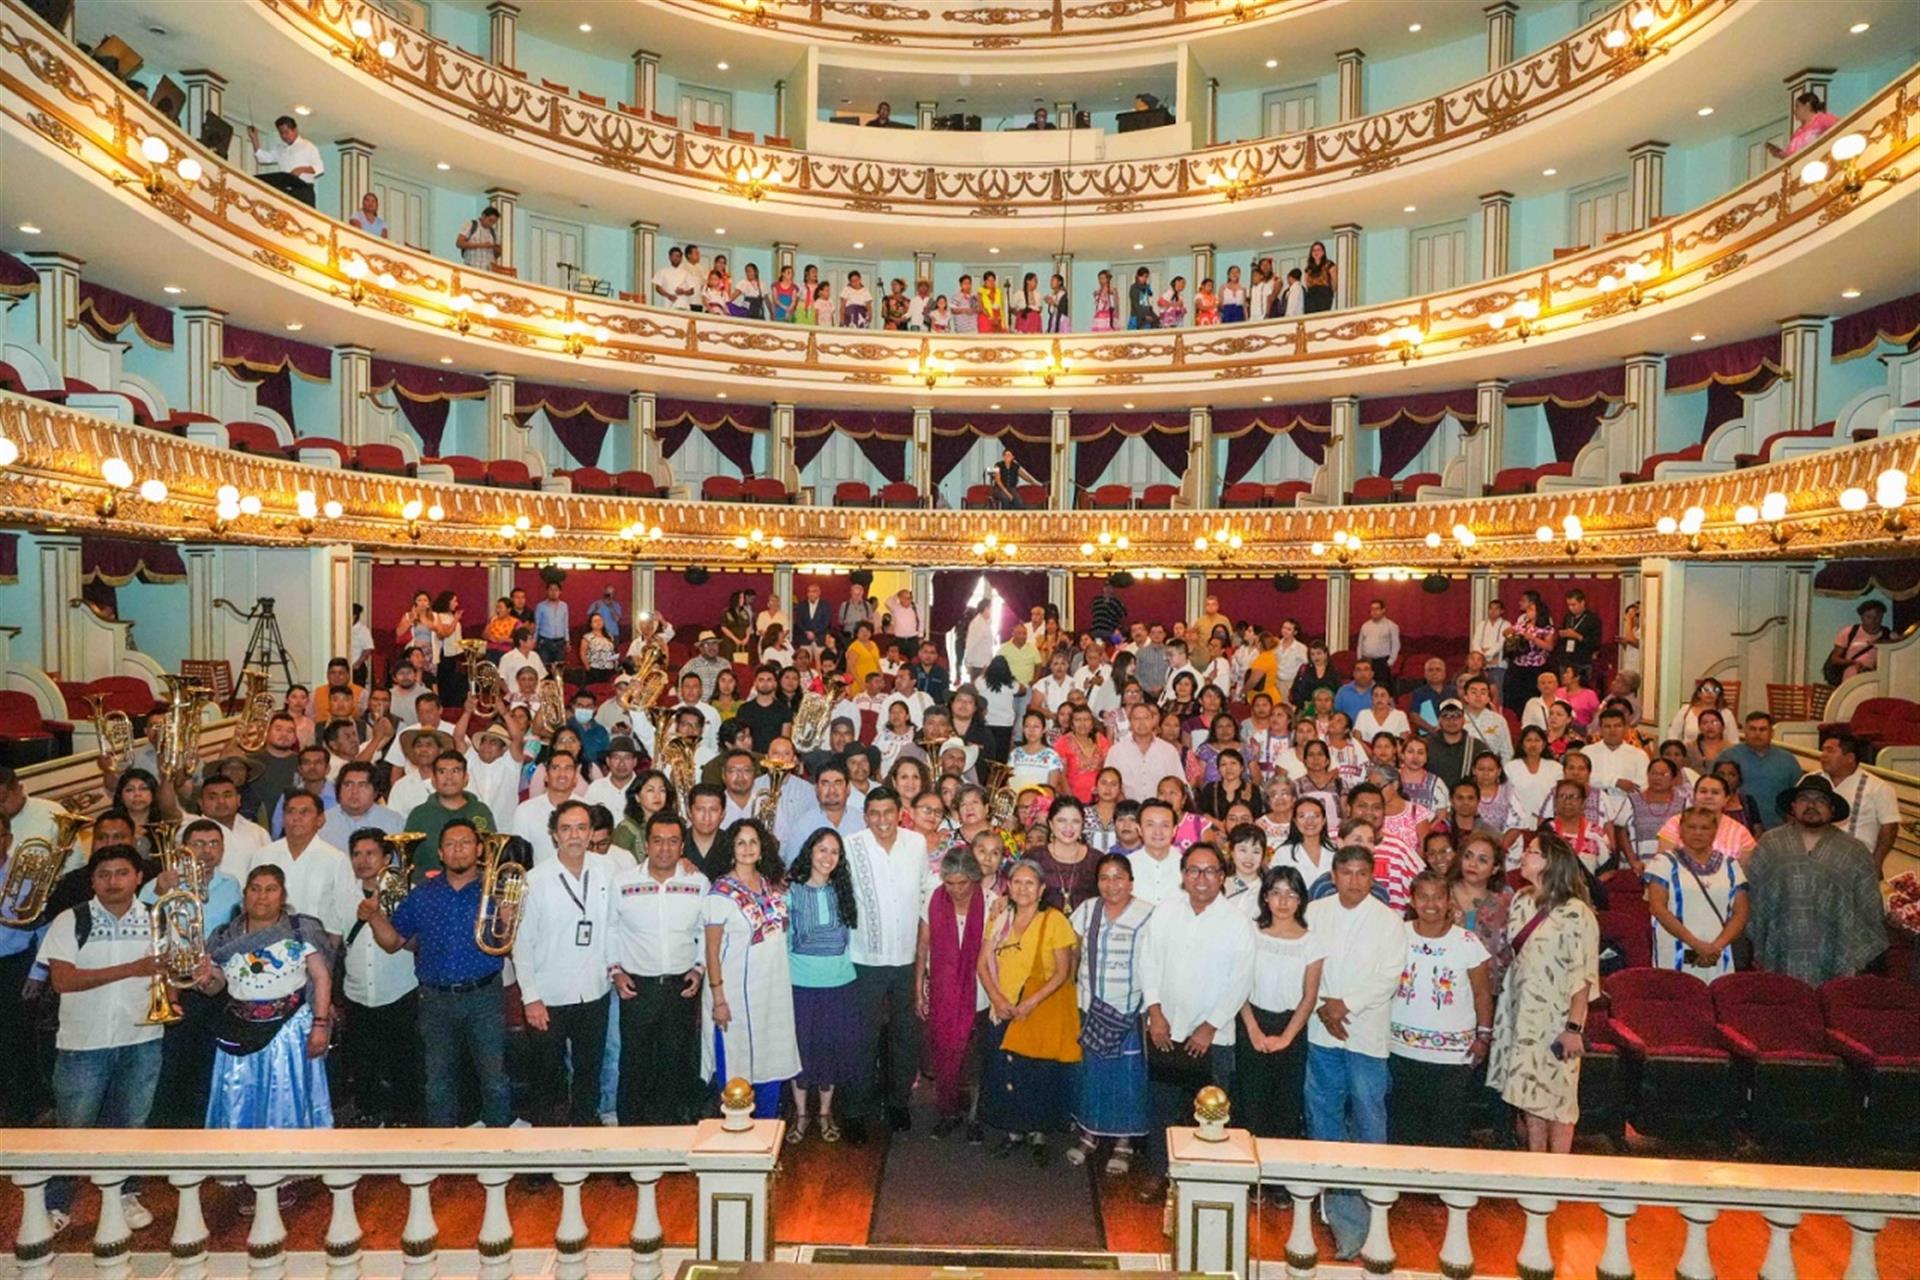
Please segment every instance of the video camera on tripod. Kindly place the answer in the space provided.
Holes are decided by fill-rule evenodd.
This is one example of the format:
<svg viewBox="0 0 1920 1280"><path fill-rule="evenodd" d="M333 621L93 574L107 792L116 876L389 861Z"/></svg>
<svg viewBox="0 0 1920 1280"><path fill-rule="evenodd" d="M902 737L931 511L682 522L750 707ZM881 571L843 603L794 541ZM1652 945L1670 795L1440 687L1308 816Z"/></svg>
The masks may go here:
<svg viewBox="0 0 1920 1280"><path fill-rule="evenodd" d="M270 679L276 665L283 679L283 691L296 683L290 656L277 620L274 597L257 597L251 609L243 610L225 598L216 598L212 603L225 608L239 618L253 623L239 669L242 676L247 672L256 670Z"/></svg>

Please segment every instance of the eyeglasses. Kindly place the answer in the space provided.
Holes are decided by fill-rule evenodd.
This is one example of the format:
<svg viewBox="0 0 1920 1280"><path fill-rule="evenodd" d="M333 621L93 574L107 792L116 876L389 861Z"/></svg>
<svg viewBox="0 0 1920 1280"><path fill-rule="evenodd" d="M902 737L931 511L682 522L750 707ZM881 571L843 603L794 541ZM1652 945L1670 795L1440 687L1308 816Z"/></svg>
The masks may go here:
<svg viewBox="0 0 1920 1280"><path fill-rule="evenodd" d="M1224 876L1224 869L1217 867L1196 867L1188 867L1183 874L1205 878L1218 878Z"/></svg>

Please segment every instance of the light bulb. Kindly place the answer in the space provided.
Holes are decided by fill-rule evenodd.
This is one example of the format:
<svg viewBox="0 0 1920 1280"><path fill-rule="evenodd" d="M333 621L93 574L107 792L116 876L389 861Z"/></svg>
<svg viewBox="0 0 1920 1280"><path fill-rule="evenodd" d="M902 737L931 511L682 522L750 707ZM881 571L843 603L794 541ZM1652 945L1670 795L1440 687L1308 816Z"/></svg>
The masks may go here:
<svg viewBox="0 0 1920 1280"><path fill-rule="evenodd" d="M492 319L497 318L499 311L497 306L491 302L483 303L480 309L483 316L488 319Z"/></svg>
<svg viewBox="0 0 1920 1280"><path fill-rule="evenodd" d="M424 509L424 503L418 499L410 501L403 506L402 513L403 518L410 522L419 519Z"/></svg>
<svg viewBox="0 0 1920 1280"><path fill-rule="evenodd" d="M230 523L240 518L240 511L237 501L222 501L216 504L216 517L224 522Z"/></svg>
<svg viewBox="0 0 1920 1280"><path fill-rule="evenodd" d="M1612 50L1616 50L1626 46L1630 38L1625 31L1617 28L1607 32L1603 39L1604 46Z"/></svg>
<svg viewBox="0 0 1920 1280"><path fill-rule="evenodd" d="M296 493L296 513L302 517L310 519L314 517L318 510L316 495L311 490L302 490Z"/></svg>
<svg viewBox="0 0 1920 1280"><path fill-rule="evenodd" d="M1462 523L1457 523L1453 526L1452 533L1455 540L1463 546L1470 547L1477 541L1477 537L1469 527Z"/></svg>
<svg viewBox="0 0 1920 1280"><path fill-rule="evenodd" d="M1788 500L1785 494L1777 491L1765 495L1760 507L1760 514L1763 519L1771 523L1778 522L1785 518L1788 508Z"/></svg>
<svg viewBox="0 0 1920 1280"><path fill-rule="evenodd" d="M168 486L162 481L156 478L143 481L139 488L140 497L145 501L152 504L159 504L166 501L168 494Z"/></svg>
<svg viewBox="0 0 1920 1280"><path fill-rule="evenodd" d="M1206 551L1208 546L1207 539L1203 537L1197 536L1193 539L1194 550L1198 552L1202 552Z"/></svg>
<svg viewBox="0 0 1920 1280"><path fill-rule="evenodd" d="M239 492L237 488L230 484L220 485L216 493L216 499L219 504L224 505L238 504Z"/></svg>
<svg viewBox="0 0 1920 1280"><path fill-rule="evenodd" d="M1570 514L1563 519L1563 531L1566 538L1571 541L1577 541L1585 535L1581 519L1576 515Z"/></svg>
<svg viewBox="0 0 1920 1280"><path fill-rule="evenodd" d="M1506 316L1504 312L1493 312L1488 317L1486 323L1488 330L1498 330L1505 326Z"/></svg>
<svg viewBox="0 0 1920 1280"><path fill-rule="evenodd" d="M239 508L242 514L249 516L258 516L263 508L263 503L257 495L247 495L242 497L239 503Z"/></svg>
<svg viewBox="0 0 1920 1280"><path fill-rule="evenodd" d="M436 503L429 506L426 513L429 520L435 522L442 521L445 517L445 510L440 504Z"/></svg>
<svg viewBox="0 0 1920 1280"><path fill-rule="evenodd" d="M596 327L594 330L595 341L600 344L605 344L609 342L611 335L610 330L604 327Z"/></svg>
<svg viewBox="0 0 1920 1280"><path fill-rule="evenodd" d="M358 259L351 259L344 264L343 269L345 275L350 279L358 281L364 279L368 273L368 269L365 263Z"/></svg>
<svg viewBox="0 0 1920 1280"><path fill-rule="evenodd" d="M1541 311L1540 302L1533 300L1527 300L1519 303L1514 307L1515 312L1523 318L1530 321L1538 318Z"/></svg>
<svg viewBox="0 0 1920 1280"><path fill-rule="evenodd" d="M1010 557L1017 556L1018 552L1018 545L1010 542L1005 544L1004 549L1005 553Z"/></svg>
<svg viewBox="0 0 1920 1280"><path fill-rule="evenodd" d="M150 162L156 164L165 162L171 154L170 148L165 140L156 135L148 135L141 141L141 152L144 158Z"/></svg>
<svg viewBox="0 0 1920 1280"><path fill-rule="evenodd" d="M105 459L101 465L101 475L112 486L119 489L129 488L133 483L134 477L130 465L122 458L116 456Z"/></svg>
<svg viewBox="0 0 1920 1280"><path fill-rule="evenodd" d="M396 287L397 281L391 272L382 272L378 277L376 283L383 289L391 290Z"/></svg>
<svg viewBox="0 0 1920 1280"><path fill-rule="evenodd" d="M1679 528L1681 532L1691 535L1700 531L1703 526L1706 514L1703 508L1696 505L1686 508L1682 515Z"/></svg>
<svg viewBox="0 0 1920 1280"><path fill-rule="evenodd" d="M380 41L376 47L380 56L385 59L391 59L397 55L397 43L390 39Z"/></svg>
<svg viewBox="0 0 1920 1280"><path fill-rule="evenodd" d="M1362 542L1361 538L1357 535L1350 534L1348 538L1348 549L1356 552L1361 548Z"/></svg>
<svg viewBox="0 0 1920 1280"><path fill-rule="evenodd" d="M1649 278L1651 273L1647 267L1637 261L1628 264L1625 270L1626 279L1631 283L1640 283Z"/></svg>
<svg viewBox="0 0 1920 1280"><path fill-rule="evenodd" d="M1080 554L1084 557L1090 557L1093 553L1094 548L1092 544L1083 542L1080 546Z"/></svg>
<svg viewBox="0 0 1920 1280"><path fill-rule="evenodd" d="M342 504L336 500L328 500L321 509L325 517L330 520L337 520L343 515L344 509Z"/></svg>
<svg viewBox="0 0 1920 1280"><path fill-rule="evenodd" d="M1656 523L1656 531L1662 535L1671 535L1678 531L1678 521L1670 515L1662 515Z"/></svg>
<svg viewBox="0 0 1920 1280"><path fill-rule="evenodd" d="M1651 9L1642 7L1636 10L1629 16L1629 25L1638 30L1646 30L1655 25L1656 17Z"/></svg>
<svg viewBox="0 0 1920 1280"><path fill-rule="evenodd" d="M449 304L452 310L458 313L464 313L473 306L473 301L470 295L463 293L452 298Z"/></svg>
<svg viewBox="0 0 1920 1280"><path fill-rule="evenodd" d="M1801 168L1799 176L1801 184L1809 186L1825 181L1830 172L1829 166L1824 161L1816 159L1808 162Z"/></svg>
<svg viewBox="0 0 1920 1280"><path fill-rule="evenodd" d="M189 156L181 159L176 167L177 174L183 181L189 184L197 184L203 176L203 168L196 158Z"/></svg>
<svg viewBox="0 0 1920 1280"><path fill-rule="evenodd" d="M529 529L531 526L530 518L524 515L519 515L513 522L516 528L523 531Z"/></svg>
<svg viewBox="0 0 1920 1280"><path fill-rule="evenodd" d="M1619 286L1619 281L1611 274L1604 274L1597 283L1597 287L1604 293L1614 292Z"/></svg>
<svg viewBox="0 0 1920 1280"><path fill-rule="evenodd" d="M355 36L361 39L371 38L374 29L370 20L362 16L353 19L350 25L350 29Z"/></svg>
<svg viewBox="0 0 1920 1280"><path fill-rule="evenodd" d="M17 445L7 437L0 435L0 467L10 466L19 458L19 450Z"/></svg>
<svg viewBox="0 0 1920 1280"><path fill-rule="evenodd" d="M1878 476L1876 482L1875 501L1885 510L1896 510L1905 504L1909 489L1909 478L1906 472L1896 469L1887 469Z"/></svg>
<svg viewBox="0 0 1920 1280"><path fill-rule="evenodd" d="M1743 504L1736 509L1734 516L1735 524L1743 526L1749 526L1758 522L1760 515L1759 510L1750 504Z"/></svg>
<svg viewBox="0 0 1920 1280"><path fill-rule="evenodd" d="M512 539L515 535L515 531L513 527L510 523L503 523L500 527L498 532L503 539Z"/></svg>
<svg viewBox="0 0 1920 1280"><path fill-rule="evenodd" d="M1834 159L1844 162L1854 160L1864 153L1867 143L1866 137L1859 133L1850 133L1836 140L1832 146L1831 153Z"/></svg>
<svg viewBox="0 0 1920 1280"><path fill-rule="evenodd" d="M1338 547L1344 547L1348 544L1350 537L1349 533L1344 530L1336 532L1333 539L1334 545Z"/></svg>
<svg viewBox="0 0 1920 1280"><path fill-rule="evenodd" d="M1327 548L1325 544L1321 542L1313 542L1310 547L1310 553L1316 557L1325 556Z"/></svg>
<svg viewBox="0 0 1920 1280"><path fill-rule="evenodd" d="M1425 536L1424 543L1430 549L1436 549L1440 546L1442 541L1441 536L1437 531L1430 531Z"/></svg>
<svg viewBox="0 0 1920 1280"><path fill-rule="evenodd" d="M1867 491L1863 488L1855 486L1846 489L1840 493L1838 500L1839 505L1844 511L1855 512L1862 511L1868 506L1871 499Z"/></svg>
<svg viewBox="0 0 1920 1280"><path fill-rule="evenodd" d="M1540 525L1536 531L1536 539L1541 543L1550 543L1553 539L1554 534L1551 526L1545 525Z"/></svg>
<svg viewBox="0 0 1920 1280"><path fill-rule="evenodd" d="M556 532L555 527L551 524L543 524L539 531L539 536L545 539L550 539L554 537Z"/></svg>
<svg viewBox="0 0 1920 1280"><path fill-rule="evenodd" d="M779 550L784 549L786 542L783 536L776 535L770 539L770 544L774 550Z"/></svg>

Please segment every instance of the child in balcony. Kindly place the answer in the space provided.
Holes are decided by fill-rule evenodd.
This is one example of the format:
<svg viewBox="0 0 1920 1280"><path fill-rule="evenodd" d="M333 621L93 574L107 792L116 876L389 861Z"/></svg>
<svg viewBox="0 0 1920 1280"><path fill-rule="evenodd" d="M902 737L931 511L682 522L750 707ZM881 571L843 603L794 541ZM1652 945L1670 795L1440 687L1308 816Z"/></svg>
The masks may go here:
<svg viewBox="0 0 1920 1280"><path fill-rule="evenodd" d="M1154 295L1149 268L1143 266L1137 269L1134 281L1129 289L1128 298L1129 313L1127 325L1128 330L1159 328L1160 320L1154 305Z"/></svg>
<svg viewBox="0 0 1920 1280"><path fill-rule="evenodd" d="M1195 317L1194 322L1196 326L1209 326L1218 325L1221 320L1218 297L1213 279L1209 277L1203 280L1195 297Z"/></svg>
<svg viewBox="0 0 1920 1280"><path fill-rule="evenodd" d="M703 308L709 314L727 314L729 310L730 295L722 273L717 268L708 272L703 293Z"/></svg>
<svg viewBox="0 0 1920 1280"><path fill-rule="evenodd" d="M771 318L776 322L791 323L796 321L796 314L802 299L798 288L794 282L792 265L780 267L775 285L771 292Z"/></svg>
<svg viewBox="0 0 1920 1280"><path fill-rule="evenodd" d="M979 302L978 332L983 334L1004 332L1006 328L1006 291L999 285L996 272L986 271L983 276L978 296Z"/></svg>
<svg viewBox="0 0 1920 1280"><path fill-rule="evenodd" d="M959 279L957 292L950 303L951 332L958 334L976 334L981 332L981 299L973 290L973 281L970 274L963 274Z"/></svg>
<svg viewBox="0 0 1920 1280"><path fill-rule="evenodd" d="M840 324L845 327L866 329L870 327L873 300L871 293L865 286L860 272L854 270L848 274L847 284L842 287L840 295Z"/></svg>
<svg viewBox="0 0 1920 1280"><path fill-rule="evenodd" d="M756 264L750 263L743 268L743 277L734 293L730 306L732 314L758 320L766 318L766 300Z"/></svg>
<svg viewBox="0 0 1920 1280"><path fill-rule="evenodd" d="M1230 266L1225 284L1220 291L1220 324L1237 324L1247 319L1247 291L1241 280L1241 267Z"/></svg>
<svg viewBox="0 0 1920 1280"><path fill-rule="evenodd" d="M1165 328L1179 327L1185 324L1188 308L1184 295L1185 281L1184 276L1174 276L1166 291L1160 295L1155 304L1158 314L1158 327Z"/></svg>
<svg viewBox="0 0 1920 1280"><path fill-rule="evenodd" d="M948 333L954 331L955 318L950 308L947 295L940 295L927 310L926 323L929 331L935 333Z"/></svg>
<svg viewBox="0 0 1920 1280"><path fill-rule="evenodd" d="M1046 326L1048 333L1070 332L1070 303L1063 276L1057 273L1051 276L1048 292L1045 299L1047 318Z"/></svg>
<svg viewBox="0 0 1920 1280"><path fill-rule="evenodd" d="M1092 330L1096 332L1107 332L1117 329L1118 298L1113 286L1111 273L1103 269L1098 275L1096 289L1093 296Z"/></svg>

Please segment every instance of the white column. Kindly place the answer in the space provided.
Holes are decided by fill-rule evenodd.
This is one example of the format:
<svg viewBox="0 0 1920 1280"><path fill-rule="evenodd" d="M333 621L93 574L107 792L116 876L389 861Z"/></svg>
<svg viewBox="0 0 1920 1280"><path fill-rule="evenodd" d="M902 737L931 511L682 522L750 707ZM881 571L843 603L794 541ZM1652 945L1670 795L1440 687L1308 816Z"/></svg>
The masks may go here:
<svg viewBox="0 0 1920 1280"><path fill-rule="evenodd" d="M1053 271L1062 277L1063 284L1069 303L1070 312L1075 305L1074 280L1073 273L1074 255L1070 252L1058 252L1053 257Z"/></svg>
<svg viewBox="0 0 1920 1280"><path fill-rule="evenodd" d="M938 110L938 102L931 100L920 100L915 103L916 127L921 130L928 131L933 129Z"/></svg>
<svg viewBox="0 0 1920 1280"><path fill-rule="evenodd" d="M81 560L80 539L68 536L40 536L33 540L39 556L41 664L48 673L67 680L83 680L103 673L85 672L82 636L70 621L72 603L81 597Z"/></svg>
<svg viewBox="0 0 1920 1280"><path fill-rule="evenodd" d="M488 596L493 599L510 596L515 586L517 563L513 557L509 556L487 561L488 589Z"/></svg>
<svg viewBox="0 0 1920 1280"><path fill-rule="evenodd" d="M1496 585L1492 572L1485 568L1475 568L1469 571L1468 579L1470 604L1469 611L1471 621L1475 624L1486 617L1488 605L1496 598Z"/></svg>
<svg viewBox="0 0 1920 1280"><path fill-rule="evenodd" d="M769 290L777 280L781 270L790 268L794 270L798 284L797 243L776 241L773 245L774 258L772 278L763 283Z"/></svg>
<svg viewBox="0 0 1920 1280"><path fill-rule="evenodd" d="M1487 24L1487 69L1490 74L1508 65L1515 59L1515 20L1519 6L1512 0L1498 0L1483 9Z"/></svg>
<svg viewBox="0 0 1920 1280"><path fill-rule="evenodd" d="M186 94L186 102L182 117L182 127L189 136L198 138L207 115L222 115L224 89L227 83L226 78L209 69L191 69L181 72Z"/></svg>
<svg viewBox="0 0 1920 1280"><path fill-rule="evenodd" d="M643 49L634 51L632 58L633 67L632 105L644 113L658 110L658 83L660 55L653 51Z"/></svg>
<svg viewBox="0 0 1920 1280"><path fill-rule="evenodd" d="M1464 485L1467 498L1477 499L1485 495L1502 463L1506 425L1506 394L1509 383L1504 379L1490 379L1476 384L1476 429L1462 441L1466 460Z"/></svg>
<svg viewBox="0 0 1920 1280"><path fill-rule="evenodd" d="M409 1172L401 1175L401 1180L408 1189L409 1207L400 1238L403 1280L432 1280L437 1268L438 1231L431 1200L431 1188L436 1175L430 1172Z"/></svg>
<svg viewBox="0 0 1920 1280"><path fill-rule="evenodd" d="M1482 246L1481 279L1493 279L1507 274L1510 269L1510 235L1513 193L1505 191L1495 191L1480 195ZM1512 8L1511 0L1506 0L1508 8Z"/></svg>
<svg viewBox="0 0 1920 1280"><path fill-rule="evenodd" d="M659 462L658 441L655 435L656 399L653 392L635 391L629 393L629 412L628 427L630 438L630 455L634 469L653 475Z"/></svg>
<svg viewBox="0 0 1920 1280"><path fill-rule="evenodd" d="M1071 413L1066 407L1056 407L1051 410L1049 447L1051 466L1049 480L1049 506L1055 510L1071 510L1075 505L1076 491L1073 486L1073 454L1071 440Z"/></svg>
<svg viewBox="0 0 1920 1280"><path fill-rule="evenodd" d="M1215 245L1208 243L1191 244L1192 262L1192 273L1187 292L1189 299L1196 294L1202 281L1214 275Z"/></svg>
<svg viewBox="0 0 1920 1280"><path fill-rule="evenodd" d="M1669 147L1669 143L1649 140L1636 144L1629 149L1630 169L1630 230L1643 230L1663 217L1664 187L1664 160Z"/></svg>
<svg viewBox="0 0 1920 1280"><path fill-rule="evenodd" d="M1632 437L1624 447L1624 453L1614 459L1615 471L1635 471L1650 457L1659 451L1660 406L1664 390L1665 356L1644 353L1628 358L1625 369L1624 394L1634 416ZM1610 475L1607 480L1616 480L1618 475Z"/></svg>
<svg viewBox="0 0 1920 1280"><path fill-rule="evenodd" d="M1783 78L1787 89L1786 115L1791 118L1793 105L1803 93L1814 93L1824 106L1830 102L1830 87L1835 71L1831 68L1808 67L1801 69Z"/></svg>
<svg viewBox="0 0 1920 1280"><path fill-rule="evenodd" d="M1330 432L1333 438L1328 445L1322 466L1326 473L1328 497L1335 502L1342 502L1356 475L1359 437L1358 396L1340 396L1332 399Z"/></svg>
<svg viewBox="0 0 1920 1280"><path fill-rule="evenodd" d="M1048 568L1048 603L1059 611L1063 619L1070 619L1072 615L1071 589L1072 585L1072 570L1062 567Z"/></svg>
<svg viewBox="0 0 1920 1280"><path fill-rule="evenodd" d="M358 211L362 198L372 188L372 160L375 144L351 137L336 140L336 162L340 191L340 219L345 221Z"/></svg>
<svg viewBox="0 0 1920 1280"><path fill-rule="evenodd" d="M213 600L222 596L221 565L222 548L217 545L190 545L183 547L183 559L187 573L188 637L187 657L195 659L212 660L227 656L220 650Z"/></svg>
<svg viewBox="0 0 1920 1280"><path fill-rule="evenodd" d="M83 260L60 252L30 252L19 255L38 277L38 286L34 292L35 339L56 363L63 376L76 376L79 368L78 287Z"/></svg>
<svg viewBox="0 0 1920 1280"><path fill-rule="evenodd" d="M1206 85L1205 107L1206 113L1206 136L1208 145L1218 144L1219 100L1219 80L1214 77L1208 77Z"/></svg>
<svg viewBox="0 0 1920 1280"><path fill-rule="evenodd" d="M696 1256L704 1260L765 1262L772 1259L770 1181L785 1127L780 1121L755 1121L747 1131L726 1133L719 1122L703 1121L688 1160L698 1184L698 1231Z"/></svg>
<svg viewBox="0 0 1920 1280"><path fill-rule="evenodd" d="M932 282L934 273L935 253L929 250L915 250L913 257L913 277L916 284L921 281Z"/></svg>
<svg viewBox="0 0 1920 1280"><path fill-rule="evenodd" d="M930 501L932 486L932 408L928 406L914 406L911 444L909 454L908 478L921 493L923 501Z"/></svg>
<svg viewBox="0 0 1920 1280"><path fill-rule="evenodd" d="M337 398L338 412L337 437L351 449L365 442L365 412L371 381L371 348L357 345L340 345L332 348L332 387Z"/></svg>
<svg viewBox="0 0 1920 1280"><path fill-rule="evenodd" d="M354 553L350 570L351 585L350 590L351 602L347 611L350 627L352 619L352 605L360 605L364 616L371 611L373 555L368 551L358 550Z"/></svg>
<svg viewBox="0 0 1920 1280"><path fill-rule="evenodd" d="M799 473L795 465L794 404L777 402L772 405L771 426L771 456L769 471L772 476L778 479L792 492L798 491Z"/></svg>
<svg viewBox="0 0 1920 1280"><path fill-rule="evenodd" d="M1818 566L1810 563L1782 565L1782 591L1787 607L1785 611L1793 623L1785 632L1786 648L1784 666L1791 681L1797 682L1815 670L1813 666L1816 655L1824 657L1824 641L1811 635L1814 612L1814 581ZM1623 572L1623 609L1625 603Z"/></svg>
<svg viewBox="0 0 1920 1280"><path fill-rule="evenodd" d="M1074 127L1076 104L1073 100L1056 100L1053 106L1053 120L1061 130Z"/></svg>
<svg viewBox="0 0 1920 1280"><path fill-rule="evenodd" d="M1336 123L1355 119L1365 114L1363 87L1363 67L1365 55L1360 49L1346 49L1336 54L1338 80L1336 102Z"/></svg>
<svg viewBox="0 0 1920 1280"><path fill-rule="evenodd" d="M630 1280L660 1280L663 1273L661 1258L663 1246L663 1232L658 1215L656 1192L661 1173L657 1169L635 1170L630 1174L636 1185L636 1210L629 1241L631 1256Z"/></svg>
<svg viewBox="0 0 1920 1280"><path fill-rule="evenodd" d="M1360 300L1358 285L1360 268L1360 236L1361 228L1358 224L1346 223L1333 226L1333 257L1337 267L1337 284L1334 303L1335 309L1344 309L1358 304Z"/></svg>
<svg viewBox="0 0 1920 1280"><path fill-rule="evenodd" d="M1351 642L1350 605L1353 581L1351 573L1344 569L1336 569L1329 574L1326 604L1325 631L1327 645L1331 653L1347 649Z"/></svg>
<svg viewBox="0 0 1920 1280"><path fill-rule="evenodd" d="M1217 488L1215 481L1211 407L1196 406L1189 409L1189 432L1186 473L1183 484L1183 494L1189 510L1216 506ZM1194 610L1189 616L1198 616L1199 610Z"/></svg>
<svg viewBox="0 0 1920 1280"><path fill-rule="evenodd" d="M494 65L509 68L517 67L516 55L518 7L503 0L494 0L487 7L489 22L488 61Z"/></svg>
<svg viewBox="0 0 1920 1280"><path fill-rule="evenodd" d="M650 282L657 265L658 224L644 221L635 221L630 224L632 267L631 291L646 305L654 305Z"/></svg>
<svg viewBox="0 0 1920 1280"><path fill-rule="evenodd" d="M1787 420L1783 427L1790 430L1809 430L1818 424L1818 390L1821 359L1830 317L1803 314L1781 321L1781 357L1782 379L1787 382Z"/></svg>
<svg viewBox="0 0 1920 1280"><path fill-rule="evenodd" d="M1177 1271L1224 1273L1245 1277L1254 1273L1248 1250L1251 1188L1259 1176L1259 1161L1252 1134L1228 1128L1222 1141L1203 1141L1195 1128L1176 1127L1167 1131L1174 1217L1172 1264Z"/></svg>
<svg viewBox="0 0 1920 1280"><path fill-rule="evenodd" d="M218 362L223 354L225 312L212 307L192 306L179 308L175 312L183 338L182 348L184 356L187 393L186 411L190 413L213 414L216 402L215 379Z"/></svg>
<svg viewBox="0 0 1920 1280"><path fill-rule="evenodd" d="M500 253L497 259L498 266L504 270L512 270L516 265L515 245L517 230L517 191L495 186L485 192L488 204L498 210L501 216L498 232L500 240Z"/></svg>
<svg viewBox="0 0 1920 1280"><path fill-rule="evenodd" d="M322 1178L332 1197L332 1211L324 1242L328 1280L354 1280L361 1275L362 1254L362 1233L354 1203L354 1194L360 1175L356 1173L329 1173Z"/></svg>
<svg viewBox="0 0 1920 1280"><path fill-rule="evenodd" d="M513 375L491 372L484 375L488 386L485 404L488 460L519 456L518 426L513 416L515 405L515 379Z"/></svg>
<svg viewBox="0 0 1920 1280"><path fill-rule="evenodd" d="M1188 570L1185 576L1185 616L1189 619L1198 618L1205 610L1205 600L1207 592L1207 577L1205 568L1193 568Z"/></svg>
<svg viewBox="0 0 1920 1280"><path fill-rule="evenodd" d="M168 1183L176 1189L176 1209L174 1227L169 1243L169 1253L173 1261L173 1274L176 1280L204 1280L208 1273L207 1260L208 1233L203 1212L201 1192L205 1177L198 1174L179 1174L168 1177Z"/></svg>
<svg viewBox="0 0 1920 1280"><path fill-rule="evenodd" d="M643 615L653 612L656 607L656 572L653 566L636 562L631 566L632 611L636 621Z"/></svg>

